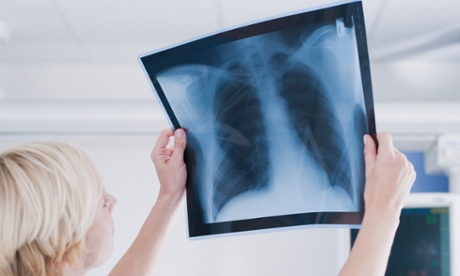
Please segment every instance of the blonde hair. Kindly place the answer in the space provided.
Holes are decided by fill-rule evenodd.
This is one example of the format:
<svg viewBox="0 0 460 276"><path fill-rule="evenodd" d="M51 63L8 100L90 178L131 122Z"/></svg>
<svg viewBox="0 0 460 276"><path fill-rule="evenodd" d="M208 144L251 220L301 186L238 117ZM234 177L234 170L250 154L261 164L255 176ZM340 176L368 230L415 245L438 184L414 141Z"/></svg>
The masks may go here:
<svg viewBox="0 0 460 276"><path fill-rule="evenodd" d="M75 146L63 143L42 142L25 145L7 151L0 155L0 275L60 275L63 263L65 263L83 272L83 260L85 252L84 238L94 219L98 204L103 194L103 186L95 167L86 154Z"/></svg>

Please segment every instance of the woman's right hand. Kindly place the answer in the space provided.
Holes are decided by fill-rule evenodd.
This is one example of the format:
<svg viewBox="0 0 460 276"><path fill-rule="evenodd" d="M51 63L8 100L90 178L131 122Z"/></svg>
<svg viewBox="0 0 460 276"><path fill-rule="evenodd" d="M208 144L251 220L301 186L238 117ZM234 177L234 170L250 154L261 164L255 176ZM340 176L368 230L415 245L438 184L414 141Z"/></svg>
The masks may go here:
<svg viewBox="0 0 460 276"><path fill-rule="evenodd" d="M391 136L387 133L382 133L377 135L377 139L379 143L379 148L377 149L373 139L368 135L363 136L365 144L364 153L366 168L366 183L364 196L365 202L365 213L369 212L381 215L393 215L399 217L401 211L406 201L416 177L416 173L413 166L401 152L394 148Z"/></svg>

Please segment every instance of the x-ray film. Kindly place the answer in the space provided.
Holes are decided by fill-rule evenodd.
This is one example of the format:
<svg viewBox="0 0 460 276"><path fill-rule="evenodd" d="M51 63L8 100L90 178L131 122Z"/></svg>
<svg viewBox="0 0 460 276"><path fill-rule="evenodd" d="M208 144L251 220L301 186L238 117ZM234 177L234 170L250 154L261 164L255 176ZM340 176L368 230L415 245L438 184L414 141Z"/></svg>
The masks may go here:
<svg viewBox="0 0 460 276"><path fill-rule="evenodd" d="M194 237L297 226L358 226L362 221L364 181L363 134L375 134L375 127L371 81L365 27L361 2L343 3L274 18L227 30L142 56L140 60L165 111L173 128L184 128L187 133L187 146L185 157L188 173L186 197L189 236Z"/></svg>

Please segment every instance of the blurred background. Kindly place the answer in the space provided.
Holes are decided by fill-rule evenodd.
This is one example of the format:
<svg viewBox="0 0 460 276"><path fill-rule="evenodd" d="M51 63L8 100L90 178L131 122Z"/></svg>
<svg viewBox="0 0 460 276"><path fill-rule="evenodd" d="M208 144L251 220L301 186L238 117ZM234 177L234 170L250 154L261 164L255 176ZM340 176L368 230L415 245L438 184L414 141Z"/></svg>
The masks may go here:
<svg viewBox="0 0 460 276"><path fill-rule="evenodd" d="M106 183L106 188L118 198L119 204L115 211L116 232L114 254L107 264L87 275L105 275L133 240L156 197L158 184L148 156L160 130L169 126L138 60L140 55L190 39L249 22L337 1L299 0L278 1L260 0L173 0L167 1L119 0L0 0L0 150L25 142L39 140L61 140L77 144L85 148L96 162ZM460 145L460 0L363 0L374 94L377 130L391 132L397 147L406 152L420 168L419 175L429 175L416 181L429 181L419 192L457 192L452 183L460 181L458 175ZM185 215L182 209L179 218L172 230L158 267L159 275L335 275L347 254L347 234L335 229L305 229L195 241L189 241L186 236Z"/></svg>

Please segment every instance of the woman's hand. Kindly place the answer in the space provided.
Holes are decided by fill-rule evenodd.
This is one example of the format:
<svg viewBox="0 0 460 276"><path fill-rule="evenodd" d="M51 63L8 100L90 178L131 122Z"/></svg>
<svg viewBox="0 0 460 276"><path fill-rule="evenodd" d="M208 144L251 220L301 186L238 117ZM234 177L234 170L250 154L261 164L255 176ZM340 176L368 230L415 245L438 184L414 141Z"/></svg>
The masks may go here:
<svg viewBox="0 0 460 276"><path fill-rule="evenodd" d="M391 136L386 133L376 135L379 145L378 151L373 140L369 135L365 135L364 140L365 145L364 150L366 182L364 195L365 205L365 212L361 227L349 257L347 261L340 272L339 276L370 275L384 275L393 241L399 222L400 213L407 199L416 176L413 166L402 153L393 147Z"/></svg>
<svg viewBox="0 0 460 276"><path fill-rule="evenodd" d="M160 192L157 200L152 208L138 235L131 246L111 272L110 275L154 275L155 266L166 232L171 225L178 206L184 192L187 174L184 159L184 152L186 145L185 131L181 129L177 129L174 134L170 128L162 131L151 153L151 158L155 166L160 183ZM174 143L170 145L170 140L174 135Z"/></svg>
<svg viewBox="0 0 460 276"><path fill-rule="evenodd" d="M187 175L186 166L184 162L184 153L186 146L186 137L184 129L178 129L174 132L170 129L164 129L161 133L151 153L151 158L155 166L160 183L160 195L174 196L180 198L184 192ZM171 137L174 141L171 145L170 143Z"/></svg>
<svg viewBox="0 0 460 276"><path fill-rule="evenodd" d="M414 183L416 176L413 165L407 159L403 154L393 147L391 136L386 133L382 133L377 136L379 143L379 147L377 151L374 141L368 134L364 138L365 143L364 154L366 166L366 183L364 196L365 202L365 212L368 213L383 215L393 215L399 217L401 211L406 201L413 183Z"/></svg>

